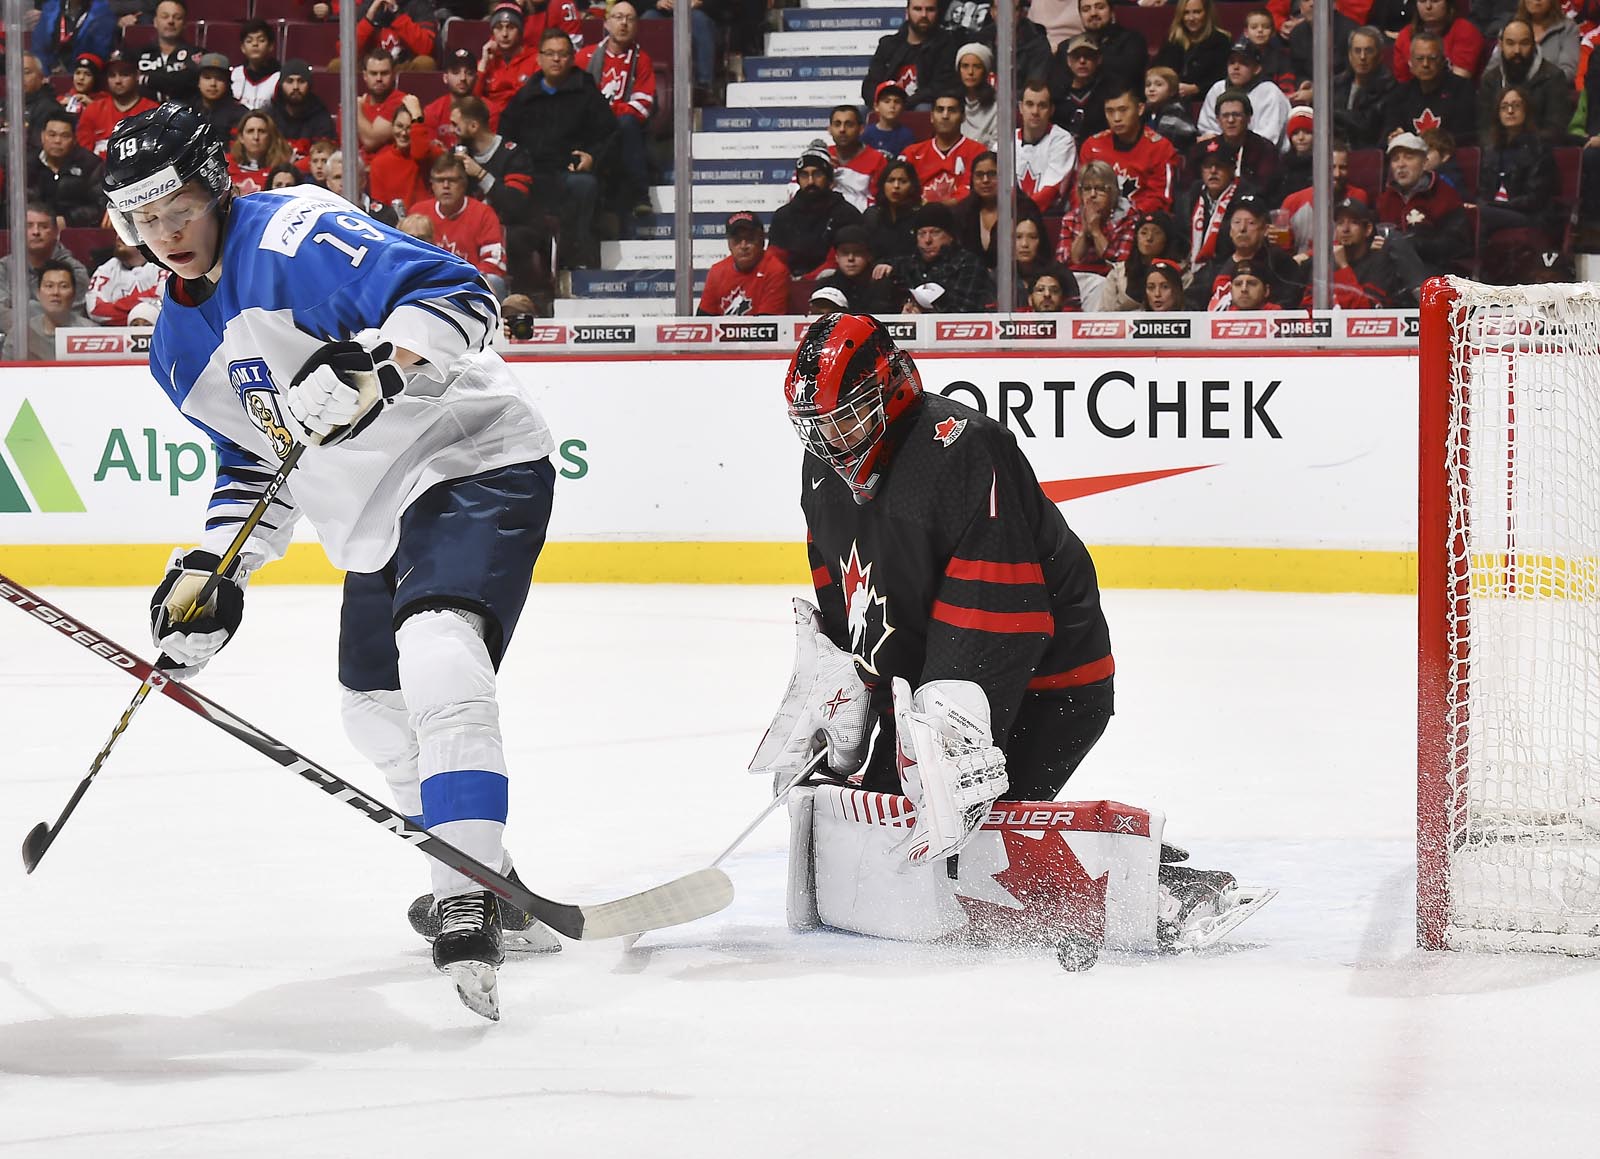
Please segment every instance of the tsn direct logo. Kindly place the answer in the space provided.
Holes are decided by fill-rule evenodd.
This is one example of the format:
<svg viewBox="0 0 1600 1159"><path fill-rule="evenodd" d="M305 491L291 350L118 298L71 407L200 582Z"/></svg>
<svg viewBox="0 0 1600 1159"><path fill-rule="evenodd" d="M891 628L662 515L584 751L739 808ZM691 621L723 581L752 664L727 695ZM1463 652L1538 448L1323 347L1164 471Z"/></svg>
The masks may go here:
<svg viewBox="0 0 1600 1159"><path fill-rule="evenodd" d="M1211 320L1212 339L1241 340L1263 340L1269 337L1269 326L1266 318L1217 318Z"/></svg>
<svg viewBox="0 0 1600 1159"><path fill-rule="evenodd" d="M710 323L671 323L656 325L656 341L662 344L690 344L711 343L713 336L713 331Z"/></svg>
<svg viewBox="0 0 1600 1159"><path fill-rule="evenodd" d="M946 321L942 320L936 323L935 337L938 342L955 342L988 341L993 337L993 322L978 320L971 321L959 320Z"/></svg>

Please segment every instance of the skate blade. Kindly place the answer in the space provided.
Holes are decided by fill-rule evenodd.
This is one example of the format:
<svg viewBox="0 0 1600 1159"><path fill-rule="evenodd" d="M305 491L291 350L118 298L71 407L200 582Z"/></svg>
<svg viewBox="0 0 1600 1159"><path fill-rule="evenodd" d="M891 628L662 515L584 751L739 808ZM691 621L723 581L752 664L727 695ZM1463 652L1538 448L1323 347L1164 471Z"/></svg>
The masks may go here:
<svg viewBox="0 0 1600 1159"><path fill-rule="evenodd" d="M500 1016L497 980L497 968L493 965L482 961L464 960L438 968L454 981L459 996L464 1005L478 1015L492 1021L498 1021Z"/></svg>
<svg viewBox="0 0 1600 1159"><path fill-rule="evenodd" d="M1174 942L1171 949L1175 952L1187 952L1209 948L1222 940L1229 933L1277 895L1278 890L1257 887L1237 886L1227 895L1232 904L1216 915L1193 918Z"/></svg>
<svg viewBox="0 0 1600 1159"><path fill-rule="evenodd" d="M561 952L563 945L553 932L541 924L537 923L524 931L502 930L502 947L505 952L521 955L552 954Z"/></svg>

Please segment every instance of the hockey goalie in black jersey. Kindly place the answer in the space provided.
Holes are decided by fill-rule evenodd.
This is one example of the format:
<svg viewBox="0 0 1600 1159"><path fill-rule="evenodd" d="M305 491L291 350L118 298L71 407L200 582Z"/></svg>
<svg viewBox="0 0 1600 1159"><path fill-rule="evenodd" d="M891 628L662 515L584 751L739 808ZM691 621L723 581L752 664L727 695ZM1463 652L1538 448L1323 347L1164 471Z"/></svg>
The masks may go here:
<svg viewBox="0 0 1600 1159"><path fill-rule="evenodd" d="M1027 910L1028 897L1005 892L1007 881L1035 899L1048 893L1075 915L1034 914L1046 924L1091 925L1099 946L1114 909L1129 926L1126 944L1150 942L1163 922L1169 949L1200 908L1221 917L1235 888L1230 875L1162 867L1158 890L1161 814L1106 802L1072 808L1050 805L1107 727L1113 712L1114 661L1093 561L1054 503L1047 498L1009 429L960 403L923 390L916 366L871 316L834 313L812 324L790 364L785 385L788 414L806 450L799 484L817 605L796 599L797 655L790 688L750 767L771 774L779 792L822 762L840 784L796 792L790 803L797 830L791 865L790 918L803 927L828 908L829 877L844 878L825 923L898 938L947 933L985 905ZM1081 860L1139 862L1093 880ZM1107 880L1136 883L1130 898L1107 899ZM1066 848L1032 838L1057 831ZM1033 827L1030 841L1010 840Z"/></svg>

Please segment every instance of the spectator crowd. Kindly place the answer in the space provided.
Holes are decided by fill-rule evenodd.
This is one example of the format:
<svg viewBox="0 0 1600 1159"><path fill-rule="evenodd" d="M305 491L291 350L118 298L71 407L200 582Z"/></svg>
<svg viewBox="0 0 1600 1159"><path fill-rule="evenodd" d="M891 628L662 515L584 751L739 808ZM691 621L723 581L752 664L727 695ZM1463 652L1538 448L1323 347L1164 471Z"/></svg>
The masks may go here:
<svg viewBox="0 0 1600 1159"><path fill-rule="evenodd" d="M1015 300L1024 310L1290 310L1311 305L1313 120L1312 0L1273 0L1260 7L1200 0L1114 5L1107 0L1038 0L1021 6L1016 33L1016 110L996 115L995 29L988 6L909 0L900 28L880 40L855 104L833 109L828 132L797 160L795 198L775 214L767 236L748 213L729 223L729 253L708 278L702 313L762 312L749 280L790 276L798 293L764 296L775 308L978 311L995 308L1000 134L1010 121L1016 173ZM1600 251L1600 94L1590 105L1586 83L1599 70L1600 4L1592 0L1449 0L1338 0L1334 14L1332 164L1334 305L1349 309L1411 307L1425 278L1451 272L1503 283L1570 278L1574 251ZM795 220L807 222L804 247L794 248Z"/></svg>
<svg viewBox="0 0 1600 1159"><path fill-rule="evenodd" d="M1312 232L1312 0L1269 0L1265 5L1044 0L1018 5L1014 109L997 108L996 33L990 5L951 0L909 0L899 28L879 41L855 102L834 107L819 138L796 159L789 200L770 216L739 211L726 219L728 255L709 272L699 308L705 314L782 313L798 308L970 312L995 308L1000 247L1012 247L1018 305L1046 311L1280 309L1307 306L1312 252L1331 246L1335 304L1346 308L1409 307L1425 277L1455 271L1498 283L1568 277L1571 253L1600 249L1600 97L1590 101L1599 0L1336 0L1332 107L1334 233L1320 240ZM675 0L613 0L592 10L571 0L357 0L359 172L343 172L336 39L293 39L283 60L279 33L338 20L338 0L240 0L233 23L206 16L203 48L185 0L41 0L28 17L23 77L27 172L6 191L27 198L27 235L4 262L25 261L34 298L28 332L7 340L8 357L47 347L60 324L139 324L155 317L164 273L106 231L100 177L107 140L118 122L170 99L201 109L226 145L236 195L314 182L474 263L497 293L531 312L548 312L555 269L598 266L601 236L624 236L649 213L664 95L640 25L670 15ZM756 0L693 0L695 101L709 103L719 47L755 47L766 11ZM1000 189L998 149L1013 150L1017 188ZM1014 205L1015 236L997 237L1001 196ZM481 44L450 36L457 20L482 28ZM585 37L585 20L604 12L602 33Z"/></svg>

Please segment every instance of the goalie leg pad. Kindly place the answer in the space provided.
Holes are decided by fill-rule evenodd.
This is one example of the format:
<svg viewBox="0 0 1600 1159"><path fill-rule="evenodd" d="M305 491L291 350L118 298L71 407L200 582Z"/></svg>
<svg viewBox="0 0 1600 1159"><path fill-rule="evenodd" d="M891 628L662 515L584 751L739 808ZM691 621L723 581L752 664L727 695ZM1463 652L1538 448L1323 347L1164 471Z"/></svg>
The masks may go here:
<svg viewBox="0 0 1600 1159"><path fill-rule="evenodd" d="M956 935L987 943L1055 945L1069 935L1092 946L1141 951L1155 950L1159 893L1156 882L1164 815L1114 802L1008 802L995 805L957 860L958 877L951 880L945 860L900 871L898 849L915 818L907 798L835 786L820 786L811 791L812 839L816 911L822 925L896 940L925 941ZM808 861L796 829L791 850L791 891Z"/></svg>
<svg viewBox="0 0 1600 1159"><path fill-rule="evenodd" d="M423 825L469 855L490 866L502 865L508 788L498 717L495 671L483 635L486 626L483 616L454 609L424 609L409 616L396 631L401 687L417 740ZM434 896L441 899L479 890L482 886L436 862L431 862Z"/></svg>
<svg viewBox="0 0 1600 1159"><path fill-rule="evenodd" d="M397 807L407 818L418 824L423 823L417 742L403 695L399 690L358 691L345 688L342 693L341 714L347 736L357 751L383 773Z"/></svg>
<svg viewBox="0 0 1600 1159"><path fill-rule="evenodd" d="M786 918L790 929L798 931L814 930L821 924L817 909L814 852L814 787L799 787L791 790L787 802L790 824L790 836L786 907Z"/></svg>

